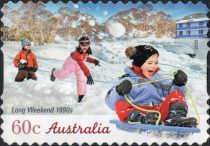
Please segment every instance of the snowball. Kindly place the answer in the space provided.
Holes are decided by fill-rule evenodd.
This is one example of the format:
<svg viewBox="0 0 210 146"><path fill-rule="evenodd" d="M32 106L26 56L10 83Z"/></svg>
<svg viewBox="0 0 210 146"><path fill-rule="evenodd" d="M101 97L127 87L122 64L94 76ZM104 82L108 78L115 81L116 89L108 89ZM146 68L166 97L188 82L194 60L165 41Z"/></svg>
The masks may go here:
<svg viewBox="0 0 210 146"><path fill-rule="evenodd" d="M113 23L109 23L107 26L109 33L115 37L121 37L123 34L124 36L124 34L126 31L125 27L120 23L118 22L111 22Z"/></svg>

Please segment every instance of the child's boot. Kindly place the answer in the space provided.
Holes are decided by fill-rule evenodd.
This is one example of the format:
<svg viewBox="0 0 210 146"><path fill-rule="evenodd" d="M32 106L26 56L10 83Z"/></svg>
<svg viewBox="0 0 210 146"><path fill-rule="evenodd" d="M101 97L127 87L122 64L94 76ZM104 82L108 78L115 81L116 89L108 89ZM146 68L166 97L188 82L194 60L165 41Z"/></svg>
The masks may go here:
<svg viewBox="0 0 210 146"><path fill-rule="evenodd" d="M180 117L182 118L175 118L166 120L165 123L166 126L171 126L186 127L196 127L197 125L197 119L193 117L187 117L189 118L185 117Z"/></svg>
<svg viewBox="0 0 210 146"><path fill-rule="evenodd" d="M36 81L37 79L36 75L34 74L36 73L31 72L33 73L28 73L28 75L27 80L31 79Z"/></svg>
<svg viewBox="0 0 210 146"><path fill-rule="evenodd" d="M85 96L83 95L79 95L78 97L78 101L79 103L82 102L83 97Z"/></svg>
<svg viewBox="0 0 210 146"><path fill-rule="evenodd" d="M55 69L54 67L51 72L50 79L51 81L55 81L56 78L53 74L53 73Z"/></svg>
<svg viewBox="0 0 210 146"><path fill-rule="evenodd" d="M196 127L197 123L197 119L193 117L188 117L190 118L185 117L187 116L187 108L185 104L181 102L177 102L179 103L172 104L170 108L170 111L168 119L165 121L165 125L170 126L188 127Z"/></svg>
<svg viewBox="0 0 210 146"><path fill-rule="evenodd" d="M145 116L138 111L136 110L134 110L130 112L128 116L128 121L133 122L138 122L144 124L150 124L155 125L158 118L158 114L154 113L149 113Z"/></svg>

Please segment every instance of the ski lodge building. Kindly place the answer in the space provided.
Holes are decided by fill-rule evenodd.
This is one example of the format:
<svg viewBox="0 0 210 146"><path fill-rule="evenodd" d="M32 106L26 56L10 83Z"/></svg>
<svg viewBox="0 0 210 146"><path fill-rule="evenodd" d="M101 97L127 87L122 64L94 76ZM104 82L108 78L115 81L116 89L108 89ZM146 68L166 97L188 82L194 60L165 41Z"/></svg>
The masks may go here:
<svg viewBox="0 0 210 146"><path fill-rule="evenodd" d="M209 29L207 25L209 19L207 18L201 18L199 19L191 19L178 21L176 24L176 38L207 38L207 34Z"/></svg>

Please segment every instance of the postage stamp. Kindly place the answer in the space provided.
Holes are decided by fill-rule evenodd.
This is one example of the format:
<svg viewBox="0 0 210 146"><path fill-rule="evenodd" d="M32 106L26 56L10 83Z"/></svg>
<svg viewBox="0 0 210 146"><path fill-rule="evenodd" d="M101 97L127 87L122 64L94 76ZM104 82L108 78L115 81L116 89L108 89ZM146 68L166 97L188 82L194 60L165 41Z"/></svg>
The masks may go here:
<svg viewBox="0 0 210 146"><path fill-rule="evenodd" d="M208 43L209 39L207 34L209 30L207 24L209 20L207 16L209 4L205 1L191 2L184 3L180 1L175 3L170 1L166 3L161 1L154 3L150 0L146 3L141 1L124 3L120 1L116 3L110 2L104 3L100 1L96 3L92 2L53 1L22 2L3 1L1 7L2 15L1 22L2 40L0 68L2 111L2 119L1 128L4 132L0 135L4 142L10 145L14 143L20 144L24 143L31 144L36 143L41 144L46 143L71 144L76 143L80 145L84 143L91 144L95 143L100 144L106 143L110 145L114 143L121 144L126 143L130 145L134 143L140 145L145 143L149 145L156 143L160 145L164 143L171 144L176 143L180 145L184 143L204 145L209 145L209 135L207 131L209 127L208 120L209 116L207 112L209 108L207 101L209 97L208 81L210 72L208 66L210 59L207 55L209 50Z"/></svg>

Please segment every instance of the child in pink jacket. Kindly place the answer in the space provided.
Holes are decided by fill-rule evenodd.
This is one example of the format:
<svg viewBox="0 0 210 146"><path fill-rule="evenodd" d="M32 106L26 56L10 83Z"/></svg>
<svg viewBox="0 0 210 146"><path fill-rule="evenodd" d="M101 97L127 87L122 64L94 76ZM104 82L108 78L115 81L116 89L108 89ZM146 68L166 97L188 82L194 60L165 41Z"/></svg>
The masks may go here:
<svg viewBox="0 0 210 146"><path fill-rule="evenodd" d="M58 80L62 80L64 79L69 75L74 72L76 76L77 84L77 90L78 98L78 102L81 102L83 98L86 93L86 83L91 85L95 83L94 82L90 72L88 68L85 64L85 62L94 63L97 67L97 65L100 66L99 63L99 61L93 58L89 57L89 54L93 54L92 53L90 46L90 41L88 37L87 37L84 36L79 39L79 45L76 49L76 51L72 52L71 53L68 57L60 70L54 68L53 67L52 72L50 77L51 81L55 81L56 78L60 79Z"/></svg>

